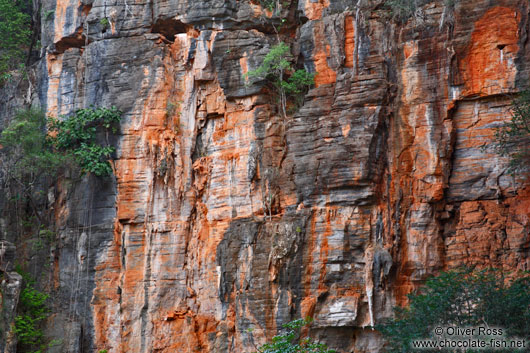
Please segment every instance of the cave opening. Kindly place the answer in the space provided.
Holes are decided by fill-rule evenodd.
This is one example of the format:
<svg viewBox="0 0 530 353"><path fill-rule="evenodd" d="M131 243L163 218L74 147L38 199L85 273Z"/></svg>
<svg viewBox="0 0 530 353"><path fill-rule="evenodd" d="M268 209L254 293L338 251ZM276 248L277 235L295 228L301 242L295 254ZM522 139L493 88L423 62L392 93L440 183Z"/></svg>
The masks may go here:
<svg viewBox="0 0 530 353"><path fill-rule="evenodd" d="M155 22L151 29L151 33L158 33L164 36L169 42L174 42L176 35L180 33L186 33L188 26L182 22L173 18L168 19L160 19Z"/></svg>

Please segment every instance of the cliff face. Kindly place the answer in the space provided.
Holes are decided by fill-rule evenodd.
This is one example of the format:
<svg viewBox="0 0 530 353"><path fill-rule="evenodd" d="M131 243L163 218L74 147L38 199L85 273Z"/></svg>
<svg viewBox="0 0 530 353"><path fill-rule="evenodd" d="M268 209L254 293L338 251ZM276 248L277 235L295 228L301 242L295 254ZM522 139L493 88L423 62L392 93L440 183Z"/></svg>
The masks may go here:
<svg viewBox="0 0 530 353"><path fill-rule="evenodd" d="M66 115L81 107L114 105L124 112L120 133L113 142L118 146L114 178L103 179L87 176L76 183L62 179L52 202L58 229L58 243L51 253L49 282L54 313L47 322L47 336L61 339L54 352L248 352L274 335L282 323L309 315L315 318L312 334L342 352L377 352L383 343L379 334L368 326L392 315L392 306L405 303L408 293L437 271L465 264L530 270L530 187L506 173L507 163L491 149L495 127L509 119L510 94L525 86L529 76L528 2L523 0L457 1L453 7L441 1L426 2L408 22L399 25L391 20L381 1L311 0L288 1L280 15L264 10L258 1L235 0L77 1L45 1L42 12L55 11L42 25L43 59L38 63L36 100L53 116ZM280 34L291 45L299 64L316 73L315 83L298 112L283 120L260 85L246 85L244 74L258 66L275 41L281 17L288 19Z"/></svg>

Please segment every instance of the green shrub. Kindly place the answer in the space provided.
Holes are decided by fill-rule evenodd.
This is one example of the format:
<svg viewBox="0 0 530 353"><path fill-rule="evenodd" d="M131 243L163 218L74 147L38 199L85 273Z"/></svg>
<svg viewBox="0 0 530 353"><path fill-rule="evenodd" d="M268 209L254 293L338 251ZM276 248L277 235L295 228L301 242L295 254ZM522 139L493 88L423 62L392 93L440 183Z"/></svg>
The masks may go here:
<svg viewBox="0 0 530 353"><path fill-rule="evenodd" d="M495 135L496 141L494 146L497 152L503 156L509 157L509 170L512 174L525 169L530 166L530 90L525 90L518 95L512 102L512 106L511 121L496 129Z"/></svg>
<svg viewBox="0 0 530 353"><path fill-rule="evenodd" d="M277 4L277 0L259 0L260 3L262 7L267 9L270 11L274 11L276 8Z"/></svg>
<svg viewBox="0 0 530 353"><path fill-rule="evenodd" d="M55 11L53 10L47 10L47 11L42 13L42 19L43 17L45 21L51 20L53 18Z"/></svg>
<svg viewBox="0 0 530 353"><path fill-rule="evenodd" d="M2 166L4 174L13 179L19 184L26 184L33 185L40 175L55 176L60 168L72 160L85 172L93 173L97 176L107 176L113 172L108 160L115 148L97 143L96 138L98 133L107 134L117 132L117 124L121 118L121 113L115 108L91 108L77 110L73 115L61 119L51 118L47 119L42 111L34 109L19 111L11 122L0 135L0 142ZM49 135L46 130L47 122L48 126Z"/></svg>
<svg viewBox="0 0 530 353"><path fill-rule="evenodd" d="M108 18L104 17L105 18L101 18L99 22L101 26L102 26L104 30L105 29L110 25L110 20L109 22Z"/></svg>
<svg viewBox="0 0 530 353"><path fill-rule="evenodd" d="M405 22L416 14L417 9L429 1L423 0L386 0L384 4L386 9L390 12L391 17L398 22ZM444 0L444 5L446 8L453 9L457 1L458 0Z"/></svg>
<svg viewBox="0 0 530 353"><path fill-rule="evenodd" d="M53 146L57 151L72 155L77 164L81 167L82 171L92 173L98 176L107 176L112 174L112 168L108 161L115 149L110 146L104 146L97 143L97 133L100 132L107 134L117 132L117 125L121 118L121 112L114 108L96 108L80 109L76 111L74 115L61 119L49 118L49 130L52 135L50 139Z"/></svg>
<svg viewBox="0 0 530 353"><path fill-rule="evenodd" d="M291 3L291 0L259 0L260 5L264 8L276 14L279 10L280 11L289 7Z"/></svg>
<svg viewBox="0 0 530 353"><path fill-rule="evenodd" d="M442 273L428 280L423 287L414 293L409 295L409 307L395 307L395 317L377 328L385 337L388 343L387 352L413 352L413 341L423 339L436 339L432 331L437 327L457 326L461 328L468 327L496 327L505 329L508 337L514 337L530 339L530 276L526 274L516 276L511 280L507 280L504 274L498 270L473 270L465 268ZM480 352L490 352L490 350L483 350ZM423 348L422 352L430 352Z"/></svg>
<svg viewBox="0 0 530 353"><path fill-rule="evenodd" d="M34 288L35 282L28 273L21 270L20 266L16 266L16 270L23 278L24 283L23 288L20 294L17 309L18 314L15 318L15 332L19 344L23 347L22 351L33 351L33 348L41 348L43 345L43 332L41 328L41 322L47 318L49 311L45 303L48 298L48 295L39 291Z"/></svg>
<svg viewBox="0 0 530 353"><path fill-rule="evenodd" d="M335 353L336 351L330 349L324 344L315 342L310 338L306 337L306 338L301 337L300 332L301 328L310 324L311 319L307 318L308 319L299 319L283 325L286 331L284 334L273 337L272 342L265 344L258 348L257 353Z"/></svg>
<svg viewBox="0 0 530 353"><path fill-rule="evenodd" d="M418 0L386 0L385 5L389 10L393 18L399 21L405 22L408 18L412 17L416 10L418 6Z"/></svg>
<svg viewBox="0 0 530 353"><path fill-rule="evenodd" d="M249 71L246 75L247 78L254 78L260 80L265 80L273 86L274 90L278 94L281 111L285 118L287 115L287 104L289 98L293 98L296 104L300 104L308 88L314 84L314 74L310 73L305 70L294 70L290 48L286 43L282 42L272 47L268 54L266 55L262 64L255 70Z"/></svg>
<svg viewBox="0 0 530 353"><path fill-rule="evenodd" d="M180 108L180 103L182 102L177 102L171 101L168 100L167 104L166 102L166 112L169 118L176 114L179 108Z"/></svg>
<svg viewBox="0 0 530 353"><path fill-rule="evenodd" d="M64 156L54 152L47 135L46 128L47 121L43 112L37 109L27 109L17 112L14 118L0 135L1 161L4 175L17 180L20 183L25 182L34 183L37 178L43 174L53 174L60 166L64 164Z"/></svg>
<svg viewBox="0 0 530 353"><path fill-rule="evenodd" d="M20 66L21 58L26 58L28 48L30 44L31 34L31 30L30 26L31 20L30 16L24 12L24 8L25 4L21 1L13 0L0 0L0 84L3 84L10 76L9 71L16 69Z"/></svg>

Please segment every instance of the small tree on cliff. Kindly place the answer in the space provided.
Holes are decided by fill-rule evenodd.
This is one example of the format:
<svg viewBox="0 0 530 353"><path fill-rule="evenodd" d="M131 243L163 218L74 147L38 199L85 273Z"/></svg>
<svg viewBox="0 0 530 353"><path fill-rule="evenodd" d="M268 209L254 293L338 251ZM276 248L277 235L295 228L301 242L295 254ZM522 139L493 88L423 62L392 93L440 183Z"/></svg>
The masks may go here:
<svg viewBox="0 0 530 353"><path fill-rule="evenodd" d="M0 0L0 85L10 77L9 70L17 69L21 62L21 58L24 58L30 44L31 34L31 17L23 11L25 5L22 1L6 0Z"/></svg>
<svg viewBox="0 0 530 353"><path fill-rule="evenodd" d="M283 117L287 117L287 108L288 98L295 98L297 105L301 97L303 97L310 86L314 84L314 75L304 70L295 70L292 63L292 56L290 52L290 48L285 42L281 42L272 47L261 65L255 70L250 71L246 74L246 78L254 78L260 80L266 80L272 87L272 91L278 95L279 105Z"/></svg>
<svg viewBox="0 0 530 353"><path fill-rule="evenodd" d="M428 280L425 285L416 292L409 295L409 307L395 307L395 318L376 328L383 333L387 341L387 352L407 352L418 351L413 347L418 344L418 340L437 340L452 337L444 337L434 328L457 327L487 327L502 328L504 337L516 337L520 339L530 340L530 277L528 273L519 274L508 281L505 273L498 270L475 270L464 268L442 273ZM423 347L422 352L439 352L439 349L427 350ZM496 350L481 350L481 352L505 352ZM514 352L513 348L506 352Z"/></svg>
<svg viewBox="0 0 530 353"><path fill-rule="evenodd" d="M385 6L390 10L392 17L399 21L405 21L412 16L418 7L419 0L385 0Z"/></svg>
<svg viewBox="0 0 530 353"><path fill-rule="evenodd" d="M325 344L314 342L310 337L302 337L300 333L300 329L305 326L309 325L312 320L309 318L305 319L299 319L283 325L286 332L283 334L273 337L272 342L266 344L258 348L257 353L336 353L336 351L329 349Z"/></svg>
<svg viewBox="0 0 530 353"><path fill-rule="evenodd" d="M401 22L406 22L409 18L414 17L420 18L425 15L421 11L421 6L429 2L428 1L422 0L385 0L384 5L389 10L391 15L396 21ZM444 15L447 8L454 9L455 4L459 0L444 0L443 2L445 7L444 11Z"/></svg>

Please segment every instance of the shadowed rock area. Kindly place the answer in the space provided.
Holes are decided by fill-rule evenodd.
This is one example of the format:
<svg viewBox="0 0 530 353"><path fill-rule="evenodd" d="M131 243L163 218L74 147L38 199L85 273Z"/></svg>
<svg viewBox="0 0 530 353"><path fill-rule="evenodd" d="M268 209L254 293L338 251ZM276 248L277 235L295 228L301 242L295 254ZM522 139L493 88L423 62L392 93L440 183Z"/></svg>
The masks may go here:
<svg viewBox="0 0 530 353"><path fill-rule="evenodd" d="M508 174L508 161L494 152L494 129L510 119L511 95L527 87L530 59L528 2L515 0L424 1L416 14L402 23L392 19L382 0L285 0L281 11L271 12L255 0L88 1L55 0L42 3L42 12L54 12L41 22L42 58L32 66L31 84L1 90L0 124L26 101L42 107L48 115L57 117L91 105L106 107L115 106L123 112L120 129L111 142L117 147L111 178L65 176L55 183L45 204L52 211L57 239L52 247L32 254L25 241L12 231L7 201L0 195L0 248L28 263L50 295L51 313L45 324L45 337L58 340L49 352L73 353L86 352L132 353L251 352L276 334L282 324L307 315L314 318L310 334L342 353L369 353L381 351L384 341L371 327L392 315L392 307L407 301L405 296L437 272L463 265L492 266L509 270L530 270L530 187L526 179ZM260 65L278 37L290 45L294 64L315 74L315 82L298 109L283 118L266 82L251 81L244 75ZM0 257L1 289L0 334L8 338L21 280L4 257ZM0 352L15 352L8 341L0 340Z"/></svg>

